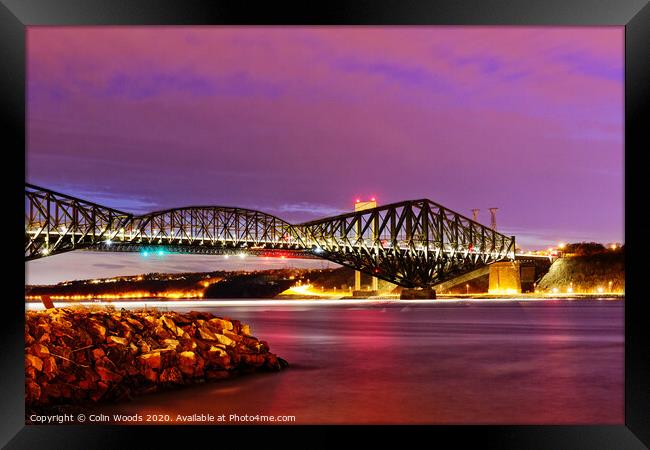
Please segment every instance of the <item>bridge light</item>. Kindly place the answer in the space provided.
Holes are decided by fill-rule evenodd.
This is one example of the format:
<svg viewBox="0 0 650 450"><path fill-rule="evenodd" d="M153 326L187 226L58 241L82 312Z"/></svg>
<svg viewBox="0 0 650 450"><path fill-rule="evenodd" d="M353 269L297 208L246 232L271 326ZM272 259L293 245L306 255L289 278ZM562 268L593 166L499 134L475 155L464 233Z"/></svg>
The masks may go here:
<svg viewBox="0 0 650 450"><path fill-rule="evenodd" d="M224 256L224 259L228 259L229 257L228 253L227 255L226 253Z"/></svg>
<svg viewBox="0 0 650 450"><path fill-rule="evenodd" d="M108 246L110 246L112 243L111 239L107 239L106 241L105 239L105 244Z"/></svg>
<svg viewBox="0 0 650 450"><path fill-rule="evenodd" d="M49 248L45 248L40 252L44 255L48 255L50 252Z"/></svg>
<svg viewBox="0 0 650 450"><path fill-rule="evenodd" d="M239 256L241 258L245 258L246 256L246 254L244 253L240 253Z"/></svg>
<svg viewBox="0 0 650 450"><path fill-rule="evenodd" d="M375 196L374 198L373 196L370 200L373 202L377 201L376 200Z"/></svg>
<svg viewBox="0 0 650 450"><path fill-rule="evenodd" d="M361 200L357 198L356 201L356 203L360 203Z"/></svg>
<svg viewBox="0 0 650 450"><path fill-rule="evenodd" d="M149 253L148 251L143 251L142 254L143 257L148 257Z"/></svg>
<svg viewBox="0 0 650 450"><path fill-rule="evenodd" d="M158 256L163 256L165 254L164 250L158 250L158 253L157 251Z"/></svg>

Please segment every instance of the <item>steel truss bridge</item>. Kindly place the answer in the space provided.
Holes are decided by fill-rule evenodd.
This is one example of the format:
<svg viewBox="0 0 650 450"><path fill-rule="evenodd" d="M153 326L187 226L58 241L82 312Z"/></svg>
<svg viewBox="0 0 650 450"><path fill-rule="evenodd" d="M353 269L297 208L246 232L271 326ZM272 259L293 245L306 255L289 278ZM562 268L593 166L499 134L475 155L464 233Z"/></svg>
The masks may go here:
<svg viewBox="0 0 650 450"><path fill-rule="evenodd" d="M429 287L493 262L515 259L515 238L500 233L427 199L405 201L294 225L272 215L249 209L219 206L191 206L135 215L26 183L25 188L25 261L78 249L91 249L101 251L141 251L162 249L166 252L214 254L247 253L259 255L286 254L298 257L313 257L326 259L404 287Z"/></svg>

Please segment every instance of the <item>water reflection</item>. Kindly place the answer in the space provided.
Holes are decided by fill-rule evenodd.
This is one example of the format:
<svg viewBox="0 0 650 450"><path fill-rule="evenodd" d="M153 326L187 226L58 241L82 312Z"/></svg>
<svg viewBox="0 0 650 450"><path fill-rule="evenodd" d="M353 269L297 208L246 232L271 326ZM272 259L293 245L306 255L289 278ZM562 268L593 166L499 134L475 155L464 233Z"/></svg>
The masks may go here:
<svg viewBox="0 0 650 450"><path fill-rule="evenodd" d="M230 316L250 324L254 335L269 342L271 350L289 361L292 366L282 373L260 374L140 397L130 402L101 406L94 411L129 414L241 414L295 415L298 423L541 423L584 424L623 423L623 301L558 301L549 302L458 302L453 304L409 303L358 305L301 304L297 309L286 305L228 305L186 308L210 311L221 316Z"/></svg>

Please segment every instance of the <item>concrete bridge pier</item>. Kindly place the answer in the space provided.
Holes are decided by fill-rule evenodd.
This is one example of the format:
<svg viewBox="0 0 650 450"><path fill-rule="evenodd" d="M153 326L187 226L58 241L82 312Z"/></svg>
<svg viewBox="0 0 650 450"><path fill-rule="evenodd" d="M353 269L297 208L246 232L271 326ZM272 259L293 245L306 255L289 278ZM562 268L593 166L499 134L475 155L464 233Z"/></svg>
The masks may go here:
<svg viewBox="0 0 650 450"><path fill-rule="evenodd" d="M517 294L522 293L520 263L517 261L510 261L508 262L498 262L492 263L489 267L489 283L488 294Z"/></svg>

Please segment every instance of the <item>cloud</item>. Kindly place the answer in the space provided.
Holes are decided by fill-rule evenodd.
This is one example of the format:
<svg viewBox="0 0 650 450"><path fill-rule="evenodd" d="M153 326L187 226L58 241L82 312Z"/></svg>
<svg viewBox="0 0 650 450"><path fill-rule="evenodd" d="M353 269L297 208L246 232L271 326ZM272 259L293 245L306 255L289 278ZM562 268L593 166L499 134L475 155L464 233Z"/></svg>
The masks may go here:
<svg viewBox="0 0 650 450"><path fill-rule="evenodd" d="M291 214L298 213L305 213L314 217L325 217L338 215L344 213L341 209L330 206L329 205L306 202L298 202L294 203L284 204L273 207L263 207L255 208L275 215L276 214L282 216L283 213L287 213Z"/></svg>
<svg viewBox="0 0 650 450"><path fill-rule="evenodd" d="M46 99L55 102L66 100L74 94L84 96L119 98L139 101L166 95L178 94L195 97L218 96L277 98L284 93L285 87L280 83L253 77L246 71L237 71L223 74L199 73L187 68L173 69L159 67L135 68L124 70L108 72L103 75L103 80L96 82L90 82L79 77L79 73L72 72L67 74L65 82L47 79L31 79L28 85L28 97L30 102Z"/></svg>
<svg viewBox="0 0 650 450"><path fill-rule="evenodd" d="M449 91L454 86L440 75L432 72L420 66L405 64L400 64L386 60L373 60L369 62L365 62L360 59L348 57L336 59L332 64L333 67L350 72L361 72L373 76L378 76L382 77L388 81L408 86L414 86L441 91Z"/></svg>
<svg viewBox="0 0 650 450"><path fill-rule="evenodd" d="M126 196L122 193L114 193L108 190L80 188L76 185L67 183L56 183L43 186L53 191L70 196L128 213L141 214L155 210L158 204L155 202L142 197Z"/></svg>
<svg viewBox="0 0 650 450"><path fill-rule="evenodd" d="M553 57L554 60L562 63L569 67L572 72L579 73L583 75L622 83L624 74L623 69L622 62L612 60L608 60L583 50L577 50L573 51L558 53Z"/></svg>

